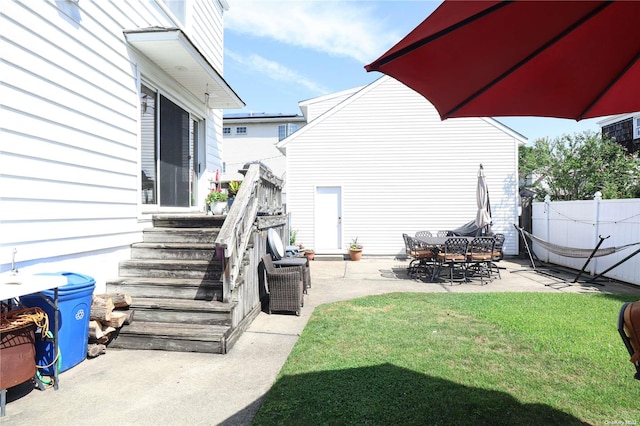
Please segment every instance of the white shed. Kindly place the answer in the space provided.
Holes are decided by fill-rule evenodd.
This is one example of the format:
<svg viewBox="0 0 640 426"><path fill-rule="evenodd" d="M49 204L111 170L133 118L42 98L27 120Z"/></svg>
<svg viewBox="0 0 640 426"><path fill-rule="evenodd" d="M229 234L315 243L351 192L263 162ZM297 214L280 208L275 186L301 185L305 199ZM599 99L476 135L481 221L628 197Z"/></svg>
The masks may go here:
<svg viewBox="0 0 640 426"><path fill-rule="evenodd" d="M364 246L364 255L398 255L404 253L403 233L413 234L421 230L437 231L456 228L474 219L476 215L476 188L479 165L483 164L488 183L493 217L493 231L506 234L505 253L512 256L518 252L517 235L512 224L518 222L518 146L527 139L492 118L458 118L441 121L434 107L424 97L390 77L384 76L336 104L322 114L314 112L315 120L279 143L278 147L286 152L287 163L288 210L291 215L291 230L297 230L298 242L313 248L320 254L345 254L349 244L355 237ZM310 111L313 107L313 99L304 102ZM318 98L320 102L326 102L326 97Z"/></svg>
<svg viewBox="0 0 640 426"><path fill-rule="evenodd" d="M142 239L141 229L149 226L152 213L203 211L210 173L221 168L222 109L244 107L244 103L222 78L223 14L228 7L226 0L156 1L139 0L110 2L94 1L23 1L2 1L0 18L2 63L0 67L2 95L0 153L0 269L7 272L14 256L20 270L30 272L53 272L65 270L94 276L99 292L105 281L118 275L118 262L129 257L129 245Z"/></svg>

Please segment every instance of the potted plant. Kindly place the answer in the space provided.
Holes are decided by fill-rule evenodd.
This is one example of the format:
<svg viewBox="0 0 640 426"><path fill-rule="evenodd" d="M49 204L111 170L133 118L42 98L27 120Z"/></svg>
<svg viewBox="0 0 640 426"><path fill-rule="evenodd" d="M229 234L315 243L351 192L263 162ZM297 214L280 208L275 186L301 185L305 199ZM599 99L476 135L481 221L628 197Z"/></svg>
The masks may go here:
<svg viewBox="0 0 640 426"><path fill-rule="evenodd" d="M306 248L304 251L304 256L307 257L308 260L314 260L315 254L315 253L314 249L310 248Z"/></svg>
<svg viewBox="0 0 640 426"><path fill-rule="evenodd" d="M229 209L230 209L240 188L241 182L242 181L233 180L235 181L229 181L228 184L228 191L227 189L228 197L228 205Z"/></svg>
<svg viewBox="0 0 640 426"><path fill-rule="evenodd" d="M228 197L226 193L221 192L221 190L217 189L212 189L205 199L205 203L207 204L207 210L211 211L215 215L219 215L223 213L226 206Z"/></svg>
<svg viewBox="0 0 640 426"><path fill-rule="evenodd" d="M363 246L362 245L358 243L358 239L356 236L356 238L352 240L351 244L349 246L349 251L350 259L353 261L357 261L361 259Z"/></svg>

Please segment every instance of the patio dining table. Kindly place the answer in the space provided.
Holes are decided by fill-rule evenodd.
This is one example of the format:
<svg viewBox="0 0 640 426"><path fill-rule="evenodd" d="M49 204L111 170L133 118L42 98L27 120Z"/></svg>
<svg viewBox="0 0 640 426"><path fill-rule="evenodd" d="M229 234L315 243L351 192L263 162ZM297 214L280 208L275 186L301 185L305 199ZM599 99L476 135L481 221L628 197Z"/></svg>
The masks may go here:
<svg viewBox="0 0 640 426"><path fill-rule="evenodd" d="M465 238L470 242L476 237L462 236L443 236L445 237L433 236L430 237L426 236L421 236L419 237L415 237L417 240L430 246L438 247L444 245L447 239L452 238Z"/></svg>
<svg viewBox="0 0 640 426"><path fill-rule="evenodd" d="M446 241L451 238L461 239L466 239L469 244L477 237L471 236L416 236L415 239L424 244L432 248L437 253L445 249L443 247ZM433 271L431 278L431 281L434 281L439 268L437 266Z"/></svg>

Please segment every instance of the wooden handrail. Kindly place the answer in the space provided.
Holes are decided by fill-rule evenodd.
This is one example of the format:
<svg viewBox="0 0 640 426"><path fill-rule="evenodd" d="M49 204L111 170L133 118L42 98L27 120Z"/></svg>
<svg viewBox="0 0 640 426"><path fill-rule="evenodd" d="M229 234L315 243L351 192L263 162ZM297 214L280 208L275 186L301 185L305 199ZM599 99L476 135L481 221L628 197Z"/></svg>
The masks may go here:
<svg viewBox="0 0 640 426"><path fill-rule="evenodd" d="M244 255L250 242L257 216L282 214L281 191L284 182L263 165L255 163L249 166L245 172L245 177L215 242L217 254L222 252L223 264L223 301L230 302L231 295L239 277Z"/></svg>

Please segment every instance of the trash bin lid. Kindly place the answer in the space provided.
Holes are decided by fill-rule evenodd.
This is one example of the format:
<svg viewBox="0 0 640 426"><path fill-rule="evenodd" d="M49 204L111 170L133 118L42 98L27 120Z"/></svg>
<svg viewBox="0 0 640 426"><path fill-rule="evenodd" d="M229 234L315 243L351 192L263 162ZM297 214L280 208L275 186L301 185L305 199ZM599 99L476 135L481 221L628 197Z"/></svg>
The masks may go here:
<svg viewBox="0 0 640 426"><path fill-rule="evenodd" d="M92 277L78 273L70 272L55 272L51 273L39 273L34 275L60 276L67 278L67 284L60 288L62 289L67 290L72 290L91 286L95 285L95 279Z"/></svg>

